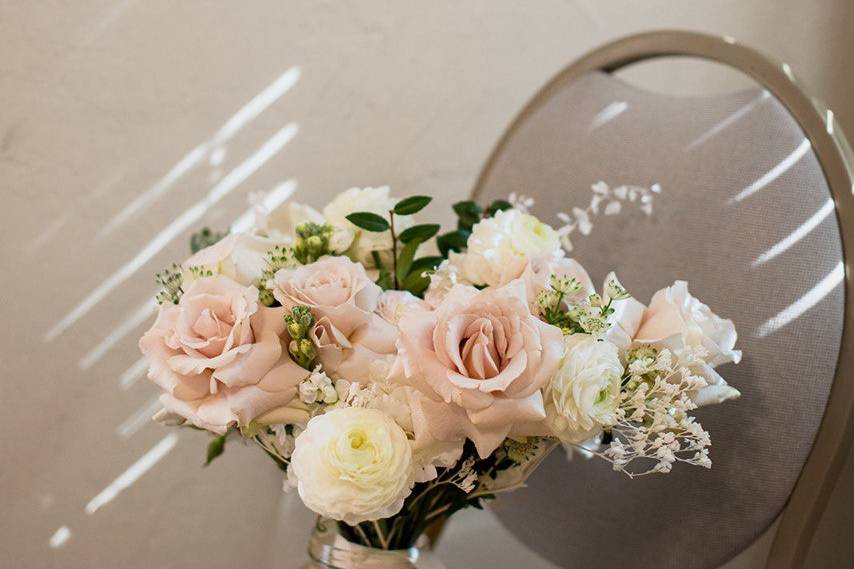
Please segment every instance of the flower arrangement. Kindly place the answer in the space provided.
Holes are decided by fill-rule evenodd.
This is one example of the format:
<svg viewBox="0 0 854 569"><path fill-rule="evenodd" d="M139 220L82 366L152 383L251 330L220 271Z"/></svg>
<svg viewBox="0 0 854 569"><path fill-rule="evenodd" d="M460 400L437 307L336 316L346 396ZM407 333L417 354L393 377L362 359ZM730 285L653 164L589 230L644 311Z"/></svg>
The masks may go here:
<svg viewBox="0 0 854 569"><path fill-rule="evenodd" d="M425 195L396 200L386 188L348 189L320 211L291 202L272 211L258 210L252 231L225 235L206 230L192 238L193 256L156 277L162 288L157 320L139 342L150 364L148 376L163 389L157 421L209 431L208 463L223 452L227 439L241 439L261 448L283 472L285 489L295 488L305 505L323 518L337 521L341 535L354 544L389 550L410 548L430 525L522 485L550 450L560 445L600 457L628 476L669 472L678 461L710 468L709 435L691 415L693 409L739 396L713 368L740 359L733 322L716 317L680 280L656 293L647 307L631 296L612 272L598 291L583 266L563 253L561 233L527 212L529 198L498 200L484 208L471 200L454 204L458 227L442 234L439 225L417 223L414 216L432 201Z"/></svg>

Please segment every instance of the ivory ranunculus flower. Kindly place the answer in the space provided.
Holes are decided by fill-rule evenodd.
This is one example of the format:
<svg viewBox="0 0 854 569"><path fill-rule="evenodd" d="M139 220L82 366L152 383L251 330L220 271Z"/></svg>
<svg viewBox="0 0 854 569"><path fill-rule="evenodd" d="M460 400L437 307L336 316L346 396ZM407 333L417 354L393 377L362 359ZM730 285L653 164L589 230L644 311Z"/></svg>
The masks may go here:
<svg viewBox="0 0 854 569"><path fill-rule="evenodd" d="M255 418L271 410L288 404L295 395L299 384L309 373L293 362L282 348L281 336L284 331L284 310L264 307L258 303L258 290L254 287L245 287L223 275L199 279L190 284L177 304L161 304L156 322L140 341L140 349L150 359L148 377L165 390L160 400L168 412L179 415L198 427L223 434L231 424L246 426Z"/></svg>
<svg viewBox="0 0 854 569"><path fill-rule="evenodd" d="M687 349L702 347L707 353L703 367L695 371L704 377L709 384L694 394L693 398L698 405L717 403L739 397L741 393L730 385L712 368L725 363L739 363L742 351L735 349L737 335L733 321L716 316L707 305L691 295L686 281L676 281L673 285L655 293L644 314L634 338L636 342L669 349L678 358Z"/></svg>
<svg viewBox="0 0 854 569"><path fill-rule="evenodd" d="M452 253L449 257L450 264L456 265L461 282L479 285L495 286L505 284L521 276L529 261L536 259L557 259L563 256L559 236L555 230L535 217L515 209L498 212L492 217L475 224L467 242L467 250L463 253Z"/></svg>
<svg viewBox="0 0 854 569"><path fill-rule="evenodd" d="M616 346L606 341L599 341L586 334L573 334L565 338L566 351L562 363L546 389L547 422L557 437L568 442L580 442L593 436L604 426L613 425L619 401L621 381L623 370Z"/></svg>
<svg viewBox="0 0 854 569"><path fill-rule="evenodd" d="M545 418L541 389L553 374L563 353L563 342L560 330L536 318L529 310L524 282L517 280L505 286L478 291L472 287L458 286L452 289L435 311L411 311L400 321L399 362L395 379L408 383L425 395L413 411L434 439L444 441L472 438L482 458L492 452L517 425L536 423Z"/></svg>
<svg viewBox="0 0 854 569"><path fill-rule="evenodd" d="M311 419L306 428L297 438L288 472L290 482L297 487L300 497L308 508L320 515L354 525L362 522L386 518L399 512L414 483L414 469L411 446L403 429L390 417L380 410L355 407L344 407L327 412Z"/></svg>

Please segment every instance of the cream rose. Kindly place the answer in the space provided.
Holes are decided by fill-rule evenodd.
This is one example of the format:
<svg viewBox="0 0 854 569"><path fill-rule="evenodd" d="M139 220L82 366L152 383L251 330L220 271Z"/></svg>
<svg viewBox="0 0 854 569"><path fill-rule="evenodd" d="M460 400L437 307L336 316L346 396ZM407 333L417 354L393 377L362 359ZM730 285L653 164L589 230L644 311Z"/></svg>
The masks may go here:
<svg viewBox="0 0 854 569"><path fill-rule="evenodd" d="M258 303L258 290L254 287L246 287L224 276L215 276L196 280L190 284L177 305L161 304L156 322L140 341L141 351L150 359L148 377L166 391L160 398L167 412L179 415L198 427L223 434L232 423L244 426L260 415L289 403L296 393L299 382L309 374L293 362L283 350L280 337L284 330L283 309L266 308Z"/></svg>
<svg viewBox="0 0 854 569"><path fill-rule="evenodd" d="M395 379L408 383L425 395L412 412L420 417L433 438L440 441L460 440L467 436L473 440L481 456L485 457L501 443L514 426L541 421L545 416L541 389L553 374L563 353L563 342L560 330L537 319L529 310L524 283L519 279L503 287L489 289L479 292L472 287L458 286L452 289L435 311L413 311L400 321L399 362Z"/></svg>
<svg viewBox="0 0 854 569"><path fill-rule="evenodd" d="M194 267L207 269L216 274L222 274L245 286L254 285L261 276L267 265L266 261L267 253L279 245L291 245L292 239L280 235L276 239L243 233L237 233L228 235L213 245L199 251L193 255L183 264L185 285L195 280L194 274L187 269Z"/></svg>
<svg viewBox="0 0 854 569"><path fill-rule="evenodd" d="M555 230L535 217L515 209L497 212L493 217L485 219L474 225L472 232L468 239L466 252L449 254L449 262L457 267L460 282L472 284L494 286L501 285L521 276L527 265L532 259L557 259L563 256L559 236Z"/></svg>
<svg viewBox="0 0 854 569"><path fill-rule="evenodd" d="M356 212L371 212L386 218L398 200L392 197L388 186L373 188L351 188L335 197L323 210L323 215L327 222L341 230L343 235L336 237L340 250L345 250L352 258L368 267L374 267L373 252L386 252L392 249L390 232L367 232L349 222L346 218L349 214ZM395 229L399 232L413 225L413 216L395 216Z"/></svg>
<svg viewBox="0 0 854 569"><path fill-rule="evenodd" d="M267 286L273 290L274 297L288 310L298 305L308 306L317 320L309 336L318 348L318 354L324 370L333 378L342 377L356 381L384 380L395 352L396 327L375 313L383 291L368 276L363 266L345 257L332 256L323 258L312 264L279 270Z"/></svg>
<svg viewBox="0 0 854 569"><path fill-rule="evenodd" d="M671 286L656 292L644 314L634 338L636 342L669 349L678 359L686 349L703 347L707 353L705 364L695 371L706 379L709 385L699 390L693 397L698 405L718 403L740 396L740 392L729 385L713 368L724 363L739 363L742 351L735 349L737 334L733 322L728 319L723 319L714 314L709 307L690 294L686 281L677 281Z"/></svg>
<svg viewBox="0 0 854 569"><path fill-rule="evenodd" d="M568 442L581 442L596 434L602 427L614 424L616 411L618 407L623 370L616 346L606 341L598 341L587 334L573 334L565 338L566 351L562 363L550 382L545 392L547 423L557 437Z"/></svg>
<svg viewBox="0 0 854 569"><path fill-rule="evenodd" d="M414 483L414 470L411 446L404 431L386 414L375 409L348 407L333 410L310 419L306 428L297 438L288 472L289 482L297 487L300 497L308 508L321 515L353 525L363 522L389 517L399 512Z"/></svg>

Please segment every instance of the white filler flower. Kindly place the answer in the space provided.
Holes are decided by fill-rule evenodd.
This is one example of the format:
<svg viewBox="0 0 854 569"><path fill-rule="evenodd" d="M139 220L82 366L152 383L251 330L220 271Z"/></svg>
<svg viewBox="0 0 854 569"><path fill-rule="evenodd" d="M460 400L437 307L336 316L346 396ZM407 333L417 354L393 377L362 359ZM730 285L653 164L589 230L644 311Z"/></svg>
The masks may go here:
<svg viewBox="0 0 854 569"><path fill-rule="evenodd" d="M593 436L604 426L612 425L616 420L616 412L620 402L620 390L623 368L620 362L617 347L610 342L597 340L587 334L574 334L566 337L566 352L560 368L552 379L547 391L546 400L547 421L557 437L568 442L580 442Z"/></svg>
<svg viewBox="0 0 854 569"><path fill-rule="evenodd" d="M295 485L304 504L316 513L351 525L389 517L399 512L414 483L414 470L411 446L404 431L391 417L375 409L347 407L333 410L313 418L297 439L288 470L290 482Z"/></svg>

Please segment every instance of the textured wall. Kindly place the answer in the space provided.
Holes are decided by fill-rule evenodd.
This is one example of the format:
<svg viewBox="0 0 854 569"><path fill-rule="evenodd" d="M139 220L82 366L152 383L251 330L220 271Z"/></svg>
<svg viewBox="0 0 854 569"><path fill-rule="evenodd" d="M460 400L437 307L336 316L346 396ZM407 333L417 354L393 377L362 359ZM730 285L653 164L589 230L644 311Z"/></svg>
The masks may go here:
<svg viewBox="0 0 854 569"><path fill-rule="evenodd" d="M731 35L789 62L813 93L826 101L849 131L854 131L854 80L845 67L853 47L851 4L848 0L594 1L344 2L58 1L0 1L0 225L3 229L0 318L0 404L2 411L0 489L0 565L7 567L293 567L287 552L302 551L311 519L291 497L279 493L279 476L257 451L236 446L205 472L200 467L205 437L183 432L177 438L144 420L156 390L138 375L135 341L147 321L144 304L154 291L151 274L185 255L188 235L204 224L225 228L245 210L248 192L295 183L295 198L317 205L347 186L389 183L400 193L431 193L444 203L466 194L495 141L521 105L557 70L589 48L626 33L659 28L686 28ZM473 567L475 557L495 567L534 566L490 518L464 515L443 545L450 568ZM838 539L851 533L850 509L840 494L820 539L814 567L847 567ZM694 92L736 86L724 75L641 73L644 84L664 88L681 78ZM135 482L126 488L110 484L129 468ZM92 501L107 487L121 490L111 501Z"/></svg>

